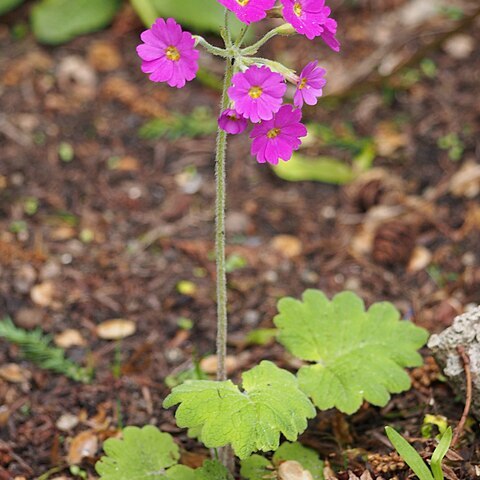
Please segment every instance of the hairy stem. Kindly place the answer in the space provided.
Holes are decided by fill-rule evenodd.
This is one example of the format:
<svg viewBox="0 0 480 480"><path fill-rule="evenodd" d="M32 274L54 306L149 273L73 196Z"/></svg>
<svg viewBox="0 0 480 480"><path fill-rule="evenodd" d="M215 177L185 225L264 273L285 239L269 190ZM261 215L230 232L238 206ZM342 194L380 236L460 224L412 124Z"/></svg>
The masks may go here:
<svg viewBox="0 0 480 480"><path fill-rule="evenodd" d="M235 44L237 47L241 47L242 45L248 30L249 26L250 25L243 25L238 37L235 42Z"/></svg>
<svg viewBox="0 0 480 480"><path fill-rule="evenodd" d="M202 46L205 50L213 55L218 56L225 58L227 58L229 55L225 49L219 48L212 45L208 42L202 37L198 35L193 35L194 40L195 38L196 45L198 45Z"/></svg>
<svg viewBox="0 0 480 480"><path fill-rule="evenodd" d="M228 323L227 316L227 296L225 250L225 216L226 194L226 159L227 133L218 127L217 136L215 165L216 187L216 207L215 240L217 283L217 380L223 381L227 378L225 365ZM227 91L230 85L233 73L233 68L232 59L228 58L226 64L226 69L223 87L221 105L221 111L225 110L228 106L228 98Z"/></svg>
<svg viewBox="0 0 480 480"><path fill-rule="evenodd" d="M252 45L247 47L242 50L242 55L252 55L256 54L261 47L271 39L278 35L282 35L286 36L294 34L296 32L290 24L283 24L273 29L266 34L258 41Z"/></svg>

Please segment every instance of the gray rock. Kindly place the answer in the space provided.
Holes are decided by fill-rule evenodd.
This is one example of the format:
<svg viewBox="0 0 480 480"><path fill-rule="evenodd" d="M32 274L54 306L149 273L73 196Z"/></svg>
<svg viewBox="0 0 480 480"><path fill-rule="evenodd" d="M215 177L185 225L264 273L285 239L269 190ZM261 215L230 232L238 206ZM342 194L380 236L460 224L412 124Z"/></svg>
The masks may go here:
<svg viewBox="0 0 480 480"><path fill-rule="evenodd" d="M459 346L463 347L470 360L470 367L472 375L473 387L472 404L471 413L478 419L480 419L480 307L476 307L470 311L456 317L451 327L448 328L438 335L432 335L428 343L428 347L432 350L433 354L456 393L465 397L466 387L466 382L463 362L457 350Z"/></svg>

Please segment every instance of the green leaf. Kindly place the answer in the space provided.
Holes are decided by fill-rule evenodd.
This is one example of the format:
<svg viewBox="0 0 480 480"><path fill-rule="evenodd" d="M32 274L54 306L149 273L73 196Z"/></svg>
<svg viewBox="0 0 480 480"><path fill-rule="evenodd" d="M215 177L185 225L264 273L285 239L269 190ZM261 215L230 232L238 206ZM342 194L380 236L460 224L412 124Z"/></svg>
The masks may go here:
<svg viewBox="0 0 480 480"><path fill-rule="evenodd" d="M164 478L170 480L197 480L196 472L197 471L183 465L175 465L166 471L165 476L160 478ZM156 477L149 476L148 479Z"/></svg>
<svg viewBox="0 0 480 480"><path fill-rule="evenodd" d="M294 460L301 464L303 468L309 471L312 475L314 480L324 480L323 472L324 462L320 460L316 452L304 446L297 442L292 443L288 442L284 442L277 450L273 456L272 462L259 455L253 455L241 461L241 476L249 480L264 480L277 478L275 471L283 462L290 460Z"/></svg>
<svg viewBox="0 0 480 480"><path fill-rule="evenodd" d="M350 125L345 124L340 132L335 131L329 126L316 123L307 124L308 134L305 140L305 145L315 145L325 152L335 148L335 155L322 155L312 158L304 156L298 153L294 153L291 160L287 162L281 162L273 168L274 173L281 178L288 181L317 181L335 184L344 184L350 182L360 174L370 168L376 156L375 143L369 138L358 136ZM351 163L336 157L338 149L344 151L344 158L352 159Z"/></svg>
<svg viewBox="0 0 480 480"><path fill-rule="evenodd" d="M195 479L184 469L188 467L175 466L174 471L167 473L167 469L176 465L180 456L179 449L170 434L159 431L156 427L149 425L142 428L134 427L126 427L123 431L123 439L108 439L104 444L105 455L97 463L95 467L102 480L143 480L147 478L153 480L161 480L171 478L186 480ZM174 472L179 476L173 476Z"/></svg>
<svg viewBox="0 0 480 480"><path fill-rule="evenodd" d="M294 355L313 364L301 368L298 373L300 388L311 397L318 408L323 410L335 407L346 413L353 413L359 409L364 399L375 405L384 406L388 401L391 393L397 393L410 388L410 379L403 368L422 365L422 357L416 350L424 345L429 333L409 322L400 320L400 315L393 305L387 302L376 303L366 312L362 300L352 292L344 292L337 295L330 302L320 290L307 290L303 296L303 302L292 298L284 298L279 301L278 308L280 313L273 320L279 331L278 340Z"/></svg>
<svg viewBox="0 0 480 480"><path fill-rule="evenodd" d="M1 15L8 12L23 3L24 0L0 0L0 15Z"/></svg>
<svg viewBox="0 0 480 480"><path fill-rule="evenodd" d="M442 436L440 441L432 455L431 460L431 469L435 480L444 480L444 477L442 469L442 462L450 447L452 440L453 433L451 427L448 427L444 434Z"/></svg>
<svg viewBox="0 0 480 480"><path fill-rule="evenodd" d="M309 471L312 475L314 480L324 480L323 470L324 468L324 463L315 451L309 448L305 447L301 444L297 442L294 443L284 442L275 453L273 457L273 463L277 466L284 461L293 460L301 464L303 468Z"/></svg>
<svg viewBox="0 0 480 480"><path fill-rule="evenodd" d="M233 480L232 476L226 468L226 467L217 461L211 461L207 460L199 469L195 470L195 480Z"/></svg>
<svg viewBox="0 0 480 480"><path fill-rule="evenodd" d="M278 330L274 328L258 328L260 329L255 329L249 332L246 337L246 343L249 344L261 345L265 345L269 343L276 337Z"/></svg>
<svg viewBox="0 0 480 480"><path fill-rule="evenodd" d="M414 473L418 476L420 480L434 480L427 466L421 457L411 445L397 432L392 427L385 427L386 433L390 441L401 457L407 463Z"/></svg>
<svg viewBox="0 0 480 480"><path fill-rule="evenodd" d="M217 130L217 121L210 110L204 107L195 107L190 114L184 115L177 113L166 119L158 118L148 121L140 128L139 133L140 138L145 139L155 139L162 138L175 139L183 137L187 137L194 138L212 134Z"/></svg>
<svg viewBox="0 0 480 480"><path fill-rule="evenodd" d="M284 180L295 182L302 181L317 181L335 184L344 184L353 180L356 175L354 171L349 165L342 161L332 157L322 156L314 158L308 158L295 152L289 162L281 162L272 168L276 175Z"/></svg>
<svg viewBox="0 0 480 480"><path fill-rule="evenodd" d="M146 27L150 27L155 21L158 16L155 8L153 5L152 0L129 0L132 6Z"/></svg>
<svg viewBox="0 0 480 480"><path fill-rule="evenodd" d="M241 477L250 480L264 480L277 478L274 472L274 468L270 461L258 454L255 454L241 461L241 467L240 471Z"/></svg>
<svg viewBox="0 0 480 480"><path fill-rule="evenodd" d="M202 0L202 8L198 8L198 0L152 0L152 3L156 10L158 16L169 17L175 18L177 22L184 26L193 28L196 32L200 32L204 31L218 33L221 27L224 23L224 7L216 0ZM230 24L234 35L239 32L242 24L237 20L231 16ZM152 24L147 24L148 28Z"/></svg>
<svg viewBox="0 0 480 480"><path fill-rule="evenodd" d="M77 36L95 31L101 29L110 23L117 11L120 4L119 0L42 0L32 8L31 17L33 32L39 41L48 44L60 44L69 41Z"/></svg>
<svg viewBox="0 0 480 480"><path fill-rule="evenodd" d="M223 382L192 380L174 388L171 394L164 401L165 409L180 403L176 413L177 425L183 428L202 427L201 438L207 448L219 447L231 444L237 456L244 459L257 450L266 451L275 450L279 445L280 432L289 440L296 440L297 436L307 428L307 418L315 417L315 409L307 397L299 388L295 376L268 361L264 361L242 375L244 392L230 381Z"/></svg>
<svg viewBox="0 0 480 480"><path fill-rule="evenodd" d="M208 379L209 377L200 367L198 364L185 370L180 371L177 373L168 375L165 379L165 383L169 388L173 388L181 384L187 380L199 380Z"/></svg>

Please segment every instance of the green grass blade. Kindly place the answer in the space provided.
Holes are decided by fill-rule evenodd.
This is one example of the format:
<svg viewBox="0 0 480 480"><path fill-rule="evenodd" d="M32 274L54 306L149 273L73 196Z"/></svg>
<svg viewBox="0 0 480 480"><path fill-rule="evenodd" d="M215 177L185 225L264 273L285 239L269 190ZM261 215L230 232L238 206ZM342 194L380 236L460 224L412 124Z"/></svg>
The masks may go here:
<svg viewBox="0 0 480 480"><path fill-rule="evenodd" d="M387 426L385 428L387 436L394 447L402 458L419 478L421 480L435 480L431 474L427 466L421 457L411 445L398 433L392 428Z"/></svg>
<svg viewBox="0 0 480 480"><path fill-rule="evenodd" d="M444 480L444 477L442 469L442 462L450 447L453 435L451 427L449 427L444 433L431 458L431 469L433 473L435 480Z"/></svg>

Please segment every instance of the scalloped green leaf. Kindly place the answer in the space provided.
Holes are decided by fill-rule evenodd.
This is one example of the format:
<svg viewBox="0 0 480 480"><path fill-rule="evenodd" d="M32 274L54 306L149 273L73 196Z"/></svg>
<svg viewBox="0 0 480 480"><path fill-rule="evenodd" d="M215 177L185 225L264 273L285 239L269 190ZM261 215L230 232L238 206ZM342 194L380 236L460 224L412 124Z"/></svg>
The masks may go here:
<svg viewBox="0 0 480 480"><path fill-rule="evenodd" d="M269 460L262 456L257 454L254 454L241 461L241 465L240 472L241 477L247 480L265 480L276 479L276 474L274 468L272 464Z"/></svg>
<svg viewBox="0 0 480 480"><path fill-rule="evenodd" d="M301 464L303 468L310 472L314 480L324 480L323 470L324 464L315 451L297 442L292 443L288 442L284 442L277 450L272 458L272 462L260 455L255 454L241 461L241 468L240 473L242 477L248 480L268 480L277 478L276 470L284 461L294 460Z"/></svg>
<svg viewBox="0 0 480 480"><path fill-rule="evenodd" d="M311 473L314 480L324 480L323 470L324 468L324 462L319 457L317 453L313 450L304 446L297 442L292 443L288 442L284 442L274 454L272 460L276 466L285 461L292 460L296 461L301 464L303 468L307 470Z"/></svg>
<svg viewBox="0 0 480 480"><path fill-rule="evenodd" d="M195 470L195 480L233 480L233 478L227 469L227 468L217 461L213 461L207 460L201 467Z"/></svg>
<svg viewBox="0 0 480 480"><path fill-rule="evenodd" d="M166 471L165 476L159 478L164 478L170 480L198 480L197 474L197 470L194 470L186 466L182 465L175 465ZM156 478L150 476L149 477L145 477L145 479Z"/></svg>
<svg viewBox="0 0 480 480"><path fill-rule="evenodd" d="M183 428L201 427L201 440L209 449L231 444L238 458L247 458L254 450L268 451L278 449L280 433L293 442L307 427L307 418L315 417L315 410L309 399L299 388L296 377L289 372L279 368L271 362L263 361L257 366L246 372L242 376L243 392L230 381L221 382L202 380L192 380L175 387L163 403L165 408L180 404L176 412L177 425Z"/></svg>
<svg viewBox="0 0 480 480"><path fill-rule="evenodd" d="M147 478L151 480L163 480L167 479L184 480L196 480L189 473L194 471L183 466L176 465L180 456L178 447L170 434L159 431L156 427L149 425L142 428L132 426L123 429L123 439L108 439L104 444L105 455L97 462L95 467L97 472L100 476L100 480L143 480Z"/></svg>
<svg viewBox="0 0 480 480"><path fill-rule="evenodd" d="M301 368L298 373L300 388L311 397L316 406L322 410L335 407L341 411L350 414L358 410L364 399L374 405L383 406L388 402L391 393L397 393L410 389L410 379L404 368L422 365L423 359L417 351L426 343L428 332L408 321L401 321L399 312L390 302L375 303L366 311L362 300L352 292L344 292L337 295L330 301L320 290L307 290L303 295L303 302L289 297L280 300L278 304L279 313L273 320L279 331L278 340L295 356L312 364Z"/></svg>

